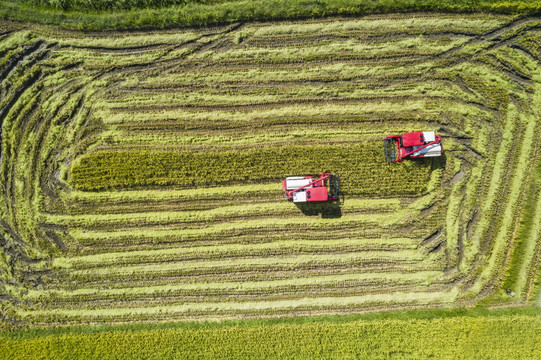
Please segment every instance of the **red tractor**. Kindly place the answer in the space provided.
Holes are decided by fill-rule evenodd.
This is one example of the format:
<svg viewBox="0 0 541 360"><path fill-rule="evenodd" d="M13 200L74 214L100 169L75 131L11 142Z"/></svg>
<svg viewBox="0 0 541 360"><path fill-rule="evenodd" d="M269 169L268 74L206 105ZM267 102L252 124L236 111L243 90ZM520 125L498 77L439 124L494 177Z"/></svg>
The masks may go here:
<svg viewBox="0 0 541 360"><path fill-rule="evenodd" d="M339 196L339 176L335 174L326 172L322 174L319 178L316 179L312 176L307 176L287 177L283 182L283 188L285 191L285 197L289 200L295 203L306 202L320 202L338 200Z"/></svg>
<svg viewBox="0 0 541 360"><path fill-rule="evenodd" d="M441 137L435 134L433 130L428 132L413 132L400 135L389 136L384 139L384 149L386 162L399 162L406 158L420 158L441 156L443 149L441 143Z"/></svg>

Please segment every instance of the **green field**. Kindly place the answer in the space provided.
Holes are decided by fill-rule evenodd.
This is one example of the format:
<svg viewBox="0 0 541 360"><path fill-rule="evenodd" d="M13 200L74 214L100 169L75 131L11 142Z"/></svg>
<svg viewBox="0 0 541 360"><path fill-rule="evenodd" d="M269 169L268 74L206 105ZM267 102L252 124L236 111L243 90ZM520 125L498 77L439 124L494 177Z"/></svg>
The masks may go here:
<svg viewBox="0 0 541 360"><path fill-rule="evenodd" d="M180 322L331 316L397 310L486 307L507 309L537 303L541 247L541 172L539 138L541 131L541 19L503 15L417 13L256 23L238 23L201 29L87 33L2 22L0 34L0 120L2 124L0 234L0 327L4 330L103 325L107 326ZM253 348L255 356L284 341L284 350L276 349L264 356L307 356L320 339L313 336L305 350L295 338L330 332L328 341L337 341L344 332L343 349L363 338L365 346L343 356L391 357L394 347L418 339L416 352L396 351L397 357L438 357L443 328L457 335L456 342L449 342L440 358L450 358L455 347L467 346L463 358L473 358L487 350L493 358L536 358L540 351L538 313L505 317L359 320L326 326L322 323L242 326L189 329L123 331L80 336L76 332L34 337L28 342L4 332L3 351L24 348L39 356L45 347L64 355L54 342L94 344L98 336L102 350L128 336L131 342L189 339L182 347L190 354L192 343L216 342L231 336L231 353L268 327L270 337ZM280 180L291 175L316 175L326 170L340 174L343 194L340 203L310 207L297 206L284 200ZM388 135L432 129L443 137L444 157L390 164L384 161L382 138ZM392 339L401 328L408 329L395 345L370 353L373 337ZM465 345L485 329L493 346ZM520 343L522 352L511 353L507 345ZM207 353L192 353L201 357L217 355L210 346Z"/></svg>
<svg viewBox="0 0 541 360"><path fill-rule="evenodd" d="M426 358L449 359L536 359L541 355L541 344L538 340L541 329L541 319L533 309L527 311L509 312L464 312L460 315L442 311L433 314L429 312L401 312L378 317L358 316L302 319L304 321L248 321L232 323L174 324L150 327L74 328L69 331L51 330L17 333L0 337L0 350L9 358L39 359L44 358L154 359L173 358L205 359L212 358L246 358L367 359L422 359Z"/></svg>
<svg viewBox="0 0 541 360"><path fill-rule="evenodd" d="M418 12L479 13L506 14L516 16L533 16L541 14L541 3L537 0L355 0L91 0L0 0L0 19L28 23L45 24L67 29L90 30L113 30L158 29L231 24L240 21L259 21L322 18L332 16L361 16L377 14L412 13Z"/></svg>

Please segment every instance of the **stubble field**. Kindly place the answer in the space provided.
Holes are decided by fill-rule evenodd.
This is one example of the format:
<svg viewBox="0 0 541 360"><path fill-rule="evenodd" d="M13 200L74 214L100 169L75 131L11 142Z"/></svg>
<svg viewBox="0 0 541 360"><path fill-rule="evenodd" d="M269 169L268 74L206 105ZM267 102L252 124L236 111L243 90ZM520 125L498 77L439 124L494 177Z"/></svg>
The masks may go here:
<svg viewBox="0 0 541 360"><path fill-rule="evenodd" d="M387 310L471 306L482 303L500 306L514 306L533 302L540 260L541 172L538 168L541 100L541 20L501 16L409 14L277 23L234 24L218 28L137 33L86 34L41 28L17 28L5 23L0 45L0 118L2 125L0 230L3 244L0 267L2 317L5 327L52 326L253 318L354 313ZM290 175L317 175L327 169L340 175L343 195L340 203L299 208L282 197L281 180ZM433 129L443 137L444 157L389 165L383 160L383 136Z"/></svg>

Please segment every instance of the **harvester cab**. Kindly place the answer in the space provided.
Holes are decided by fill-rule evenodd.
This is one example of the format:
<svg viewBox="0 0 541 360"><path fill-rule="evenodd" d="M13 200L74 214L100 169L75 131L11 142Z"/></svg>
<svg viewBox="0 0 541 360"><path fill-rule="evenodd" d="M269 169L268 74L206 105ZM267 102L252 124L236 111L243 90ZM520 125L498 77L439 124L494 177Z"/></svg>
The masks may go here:
<svg viewBox="0 0 541 360"><path fill-rule="evenodd" d="M399 162L406 158L415 158L434 157L441 156L443 151L440 135L435 135L435 131L430 131L428 132L417 132L405 133L401 135L397 135L389 136L384 139L384 150L386 162Z"/></svg>
<svg viewBox="0 0 541 360"><path fill-rule="evenodd" d="M339 196L339 176L332 173L324 173L317 179L312 176L302 176L288 177L282 182L285 193L285 197L289 200L295 203L310 202L320 202L338 200Z"/></svg>

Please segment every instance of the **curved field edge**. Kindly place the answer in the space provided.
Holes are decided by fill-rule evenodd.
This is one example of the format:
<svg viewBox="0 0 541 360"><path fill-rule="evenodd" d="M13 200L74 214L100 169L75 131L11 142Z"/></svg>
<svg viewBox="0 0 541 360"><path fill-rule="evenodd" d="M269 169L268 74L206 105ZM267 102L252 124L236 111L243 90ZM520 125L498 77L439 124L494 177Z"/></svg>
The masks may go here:
<svg viewBox="0 0 541 360"><path fill-rule="evenodd" d="M532 293L538 292L538 297L541 296L541 292L539 292L539 278L541 274L538 269L540 265L538 260L533 259L536 253L536 248L539 248L539 239L541 235L541 161L538 161L536 166L534 180L529 191L530 196L523 210L522 218L516 244L511 259L506 275L501 288L513 290L518 297L535 297ZM528 277L528 273L537 272L537 276ZM530 294L524 294L524 292L530 292ZM499 301L504 300L499 297ZM528 284L530 282L535 284Z"/></svg>
<svg viewBox="0 0 541 360"><path fill-rule="evenodd" d="M11 359L55 358L118 359L165 358L280 358L313 359L314 357L343 359L356 358L386 359L392 354L393 358L430 358L449 359L463 358L532 359L541 357L541 343L538 338L541 327L541 316L537 307L493 310L420 310L361 315L292 318L276 320L254 320L143 325L99 326L42 330L38 329L8 333L0 333L0 351Z"/></svg>
<svg viewBox="0 0 541 360"><path fill-rule="evenodd" d="M158 6L148 8L128 10L117 9L113 12L109 7L115 7L114 2L106 1L94 3L95 10L88 12L88 2L72 1L55 2L45 1L38 3L52 6L37 7L34 1L0 2L0 18L17 22L43 24L68 29L91 30L115 30L192 27L227 24L242 21L290 20L334 16L354 16L406 12L435 12L466 13L483 12L513 15L533 15L541 13L541 4L535 0L495 1L457 0L441 2L432 0L411 1L407 0L325 0L321 1L303 0L257 0L253 1L238 0L226 2L214 1L208 4L188 0L185 5L158 7L168 2L160 2L155 5L151 2L144 2L144 6ZM64 11L54 7L65 8L74 8L74 10ZM103 7L103 11L97 10ZM77 10L82 7L83 11Z"/></svg>

